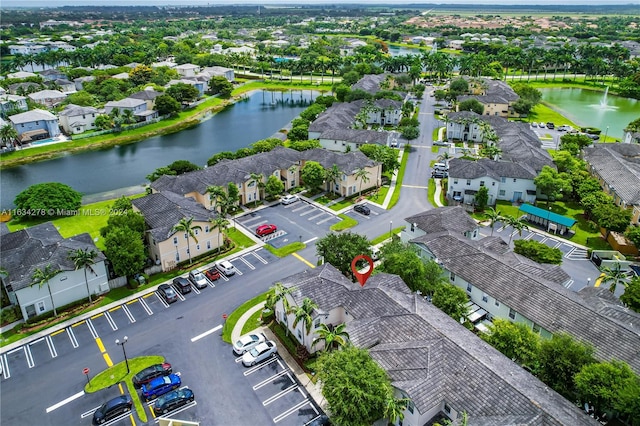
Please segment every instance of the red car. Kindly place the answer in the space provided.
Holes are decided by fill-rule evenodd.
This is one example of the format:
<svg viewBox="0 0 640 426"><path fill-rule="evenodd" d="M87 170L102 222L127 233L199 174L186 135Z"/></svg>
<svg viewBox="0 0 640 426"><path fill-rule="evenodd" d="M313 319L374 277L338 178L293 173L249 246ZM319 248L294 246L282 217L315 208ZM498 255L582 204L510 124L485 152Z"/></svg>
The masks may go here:
<svg viewBox="0 0 640 426"><path fill-rule="evenodd" d="M208 279L212 281L214 281L218 280L221 276L219 271L214 267L206 271L205 274Z"/></svg>
<svg viewBox="0 0 640 426"><path fill-rule="evenodd" d="M257 227L256 231L256 235L261 236L263 236L271 234L277 231L277 226L273 224L267 224Z"/></svg>

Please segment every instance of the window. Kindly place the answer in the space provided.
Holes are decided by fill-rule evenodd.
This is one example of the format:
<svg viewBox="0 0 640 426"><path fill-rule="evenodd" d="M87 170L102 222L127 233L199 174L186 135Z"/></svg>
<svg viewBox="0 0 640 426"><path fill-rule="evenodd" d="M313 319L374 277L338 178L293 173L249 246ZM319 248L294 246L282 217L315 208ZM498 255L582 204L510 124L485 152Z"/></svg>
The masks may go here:
<svg viewBox="0 0 640 426"><path fill-rule="evenodd" d="M514 183L518 181L517 180L515 177L513 180Z"/></svg>
<svg viewBox="0 0 640 426"><path fill-rule="evenodd" d="M38 125L39 125L39 121L36 121L35 124Z"/></svg>
<svg viewBox="0 0 640 426"><path fill-rule="evenodd" d="M297 332L298 338L301 339L302 339L302 333L300 329L298 329Z"/></svg>
<svg viewBox="0 0 640 426"><path fill-rule="evenodd" d="M483 293L482 297L482 301L484 302L488 302L488 295Z"/></svg>
<svg viewBox="0 0 640 426"><path fill-rule="evenodd" d="M450 281L454 282L456 278L455 274L452 272L450 272Z"/></svg>
<svg viewBox="0 0 640 426"><path fill-rule="evenodd" d="M498 307L500 306L500 302L497 300L495 300L495 306Z"/></svg>
<svg viewBox="0 0 640 426"><path fill-rule="evenodd" d="M211 232L210 231L210 229L208 225L206 225L205 228L205 233Z"/></svg>
<svg viewBox="0 0 640 426"><path fill-rule="evenodd" d="M180 260L179 252L176 252L176 257L175 255L176 262L179 262Z"/></svg>
<svg viewBox="0 0 640 426"><path fill-rule="evenodd" d="M501 177L501 183L506 183L506 178L505 177Z"/></svg>
<svg viewBox="0 0 640 426"><path fill-rule="evenodd" d="M535 333L539 334L541 330L541 328L538 324L534 323L533 324L532 329L534 333Z"/></svg>
<svg viewBox="0 0 640 426"><path fill-rule="evenodd" d="M412 415L414 412L414 405L412 401L410 400L408 401L407 402L407 411L411 413Z"/></svg>
<svg viewBox="0 0 640 426"><path fill-rule="evenodd" d="M40 313L44 312L46 308L45 307L45 302L43 301L39 301L37 304L37 309L39 313Z"/></svg>
<svg viewBox="0 0 640 426"><path fill-rule="evenodd" d="M471 180L467 179L466 184L468 186L472 185L471 184Z"/></svg>
<svg viewBox="0 0 640 426"><path fill-rule="evenodd" d="M516 311L515 311L511 308L509 308L509 318L514 319L515 319L516 315Z"/></svg>
<svg viewBox="0 0 640 426"><path fill-rule="evenodd" d="M177 245L178 243L178 238L176 237L174 237L173 240L174 245Z"/></svg>
<svg viewBox="0 0 640 426"><path fill-rule="evenodd" d="M467 287L466 288L467 292L469 292L469 294L472 290L472 285L469 283L467 283Z"/></svg>
<svg viewBox="0 0 640 426"><path fill-rule="evenodd" d="M480 181L480 185L481 187L485 186L485 182L484 181Z"/></svg>
<svg viewBox="0 0 640 426"><path fill-rule="evenodd" d="M86 119L86 116L83 114L82 118L85 119Z"/></svg>
<svg viewBox="0 0 640 426"><path fill-rule="evenodd" d="M199 251L200 251L200 244L197 244L196 246L196 250Z"/></svg>
<svg viewBox="0 0 640 426"><path fill-rule="evenodd" d="M319 318L315 320L314 323L314 328L318 328L319 327L321 322L320 318Z"/></svg>
<svg viewBox="0 0 640 426"><path fill-rule="evenodd" d="M458 184L458 179L454 179L453 183L456 184Z"/></svg>
<svg viewBox="0 0 640 426"><path fill-rule="evenodd" d="M194 229L195 235L199 235L199 230L198 229Z"/></svg>
<svg viewBox="0 0 640 426"><path fill-rule="evenodd" d="M445 401L444 406L444 411L448 414L452 413L451 412L451 408Z"/></svg>
<svg viewBox="0 0 640 426"><path fill-rule="evenodd" d="M347 175L345 174L342 175L342 180L345 181L347 180Z"/></svg>
<svg viewBox="0 0 640 426"><path fill-rule="evenodd" d="M504 191L506 190L500 190L499 193L500 196L504 196L506 192Z"/></svg>
<svg viewBox="0 0 640 426"><path fill-rule="evenodd" d="M492 182L492 186L495 186L495 182L496 181Z"/></svg>

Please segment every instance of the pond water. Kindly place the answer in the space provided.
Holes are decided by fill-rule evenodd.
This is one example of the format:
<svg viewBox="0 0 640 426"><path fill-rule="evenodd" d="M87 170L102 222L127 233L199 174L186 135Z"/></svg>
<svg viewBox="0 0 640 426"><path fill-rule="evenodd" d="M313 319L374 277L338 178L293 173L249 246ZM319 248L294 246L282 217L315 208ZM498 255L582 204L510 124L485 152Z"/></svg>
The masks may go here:
<svg viewBox="0 0 640 426"><path fill-rule="evenodd" d="M555 110L579 125L600 128L604 136L609 126L607 135L622 139L625 127L634 120L640 118L640 101L633 99L616 96L609 93L602 92L576 88L541 88L542 100L546 102ZM560 125L565 123L555 123Z"/></svg>
<svg viewBox="0 0 640 426"><path fill-rule="evenodd" d="M118 146L98 151L91 151L62 157L51 160L5 169L0 172L0 206L5 209L13 207L13 200L17 194L31 185L44 182L61 182L86 195L106 192L147 183L145 177L157 168L168 165L176 160L188 160L202 167L213 154L223 151L235 151L256 141L270 137L282 128L313 102L320 92L294 90L286 92L256 91L245 100L240 101L191 128L172 134L153 137L133 144Z"/></svg>

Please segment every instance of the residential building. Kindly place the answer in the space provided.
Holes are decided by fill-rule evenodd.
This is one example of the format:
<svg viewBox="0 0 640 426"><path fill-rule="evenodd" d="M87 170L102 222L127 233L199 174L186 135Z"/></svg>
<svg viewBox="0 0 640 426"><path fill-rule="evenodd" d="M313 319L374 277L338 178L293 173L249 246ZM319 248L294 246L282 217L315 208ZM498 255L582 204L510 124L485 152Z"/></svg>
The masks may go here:
<svg viewBox="0 0 640 426"><path fill-rule="evenodd" d="M46 80L51 81L53 81L59 79L67 79L67 77L65 73L59 70L55 69L47 69L37 73Z"/></svg>
<svg viewBox="0 0 640 426"><path fill-rule="evenodd" d="M487 329L482 321L497 318L525 324L545 338L561 331L570 334L577 340L588 343L594 347L596 357L601 360L621 360L629 364L636 373L640 373L640 315L630 311L619 304L615 307L591 304L578 294L566 288L570 281L569 275L559 266L538 263L512 252L510 247L499 237L488 237L475 241L464 236L455 228L449 231L442 229L437 232L429 232L429 228L412 232L411 223L415 222L415 217L406 218L406 227L401 234L402 241L408 241L417 247L422 258L438 262L448 280L466 292L477 313L475 320L476 328L480 330Z"/></svg>
<svg viewBox="0 0 640 426"><path fill-rule="evenodd" d="M224 244L224 238L220 230L214 227L211 222L218 214L207 209L193 199L169 192L159 192L131 200L135 211L139 212L144 216L147 229L145 233L145 238L149 256L157 265L161 265L164 272L175 268L180 263L213 250ZM174 228L182 219L193 219L192 226L201 228L194 229L195 239L182 232L176 232Z"/></svg>
<svg viewBox="0 0 640 426"><path fill-rule="evenodd" d="M71 93L77 92L75 83L66 79L56 79L52 81L55 87L56 85L60 90L61 91L66 94Z"/></svg>
<svg viewBox="0 0 640 426"><path fill-rule="evenodd" d="M536 187L534 180L537 175L532 171L518 163L506 161L495 161L488 159L468 160L456 158L449 161L447 199L466 204L474 204L476 195L479 189L484 186L488 189L488 205L494 205L497 200L507 200L513 202L524 202L535 204L536 196Z"/></svg>
<svg viewBox="0 0 640 426"><path fill-rule="evenodd" d="M178 73L181 77L195 77L198 73L200 70L200 66L192 64L181 64L183 65L178 65L174 68Z"/></svg>
<svg viewBox="0 0 640 426"><path fill-rule="evenodd" d="M118 109L121 114L126 110L132 111L134 115L136 115L147 110L147 104L145 100L140 99L128 98L130 97L117 101L110 101L106 103L104 107L106 114L110 114L113 109Z"/></svg>
<svg viewBox="0 0 640 426"><path fill-rule="evenodd" d="M25 79L31 77L37 77L37 74L30 72L20 71L16 71L18 72L7 74L7 78L12 79ZM16 54L14 53L13 53L11 54Z"/></svg>
<svg viewBox="0 0 640 426"><path fill-rule="evenodd" d="M90 82L95 80L95 76L86 76L82 77L79 77L73 80L77 91L83 90L83 87L84 83Z"/></svg>
<svg viewBox="0 0 640 426"><path fill-rule="evenodd" d="M60 127L67 135L83 133L85 131L95 129L95 119L98 114L98 110L93 107L85 107L72 104L68 104L63 110L58 113Z"/></svg>
<svg viewBox="0 0 640 426"><path fill-rule="evenodd" d="M22 143L29 143L33 141L38 140L57 137L60 133L58 122L58 118L54 115L47 111L39 109L35 109L8 117L14 127L18 133L18 140Z"/></svg>
<svg viewBox="0 0 640 426"><path fill-rule="evenodd" d="M631 224L640 225L640 164L638 160L640 156L640 145L623 143L597 143L583 149L583 158L586 162L590 173L597 179L605 192L613 197L614 203L620 207L631 210L632 214Z"/></svg>
<svg viewBox="0 0 640 426"><path fill-rule="evenodd" d="M364 144L375 144L389 146L394 137L393 133L385 131L363 130L346 128L344 129L333 129L323 132L318 138L322 148L333 151L344 152L349 152L358 150Z"/></svg>
<svg viewBox="0 0 640 426"><path fill-rule="evenodd" d="M23 83L15 83L8 86L9 93L16 95L23 95L34 92L39 91L42 87L40 84L32 82L25 82Z"/></svg>
<svg viewBox="0 0 640 426"><path fill-rule="evenodd" d="M47 312L57 308L88 297L90 295L98 295L109 291L107 269L105 265L106 258L96 247L91 236L87 233L64 239L50 221L42 224L9 233L4 233L0 239L0 266L7 271L7 275L2 279L2 283L12 304L20 306L23 317L27 319ZM75 250L94 250L98 252L90 271L86 272L82 269L76 270L74 263L69 258L69 253ZM44 285L34 284L33 275L37 269L44 270L50 264L52 269L59 272Z"/></svg>
<svg viewBox="0 0 640 426"><path fill-rule="evenodd" d="M203 81L196 79L196 77L191 78L184 78L177 80L170 80L168 84L164 86L167 88L180 83L191 85L195 87L199 91L199 96L203 96L208 86L208 81Z"/></svg>
<svg viewBox="0 0 640 426"><path fill-rule="evenodd" d="M206 73L209 77L221 76L226 78L230 82L235 82L234 69L218 66L213 66L211 67L205 67L202 71L202 73Z"/></svg>
<svg viewBox="0 0 640 426"><path fill-rule="evenodd" d="M458 104L468 99L475 99L481 103L484 107L483 115L494 116L500 116L505 118L519 115L513 111L512 106L519 98L519 97L508 84L500 80L494 80L484 79L481 86L476 85L476 87L481 87L485 90L477 95L462 95L457 97Z"/></svg>
<svg viewBox="0 0 640 426"><path fill-rule="evenodd" d="M280 282L292 291L287 297L290 307L300 306L305 298L309 298L319 306L312 313L311 332L307 335L304 322L300 321L293 327L294 315L289 311L284 310L282 300L277 303L275 309L275 319L291 331L291 335L312 352L323 349L323 342L313 345L320 323L331 328L345 322L349 341L357 347L366 348L375 362L388 373L396 397L409 399L402 420L396 420L395 425L427 425L439 415L455 421L467 413L470 424L495 425L538 425L547 424L570 425L595 425L599 424L568 401L416 293L412 293L399 276L382 273L371 275L363 287L348 279L330 264L325 264L317 268L283 278ZM382 419L374 424L388 424Z"/></svg>
<svg viewBox="0 0 640 426"><path fill-rule="evenodd" d="M52 108L57 105L61 103L66 99L67 95L61 91L55 90L43 90L28 94L27 96L33 101L48 108Z"/></svg>
<svg viewBox="0 0 640 426"><path fill-rule="evenodd" d="M135 93L129 96L129 98L141 100L145 101L147 105L147 110L153 110L155 107L155 99L161 95L165 92L155 91L152 87L148 87L143 90Z"/></svg>
<svg viewBox="0 0 640 426"><path fill-rule="evenodd" d="M0 115L5 116L11 115L21 111L27 111L28 107L26 97L17 95L7 94L2 94L0 97Z"/></svg>

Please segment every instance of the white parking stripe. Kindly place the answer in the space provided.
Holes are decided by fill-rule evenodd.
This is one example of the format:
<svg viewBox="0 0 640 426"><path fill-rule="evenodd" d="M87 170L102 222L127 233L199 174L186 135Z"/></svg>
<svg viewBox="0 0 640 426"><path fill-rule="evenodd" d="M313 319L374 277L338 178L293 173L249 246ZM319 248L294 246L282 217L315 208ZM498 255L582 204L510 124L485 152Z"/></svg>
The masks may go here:
<svg viewBox="0 0 640 426"><path fill-rule="evenodd" d="M87 318L85 322L87 325L94 339L96 339L99 337L96 330L91 321L90 318Z"/></svg>
<svg viewBox="0 0 640 426"><path fill-rule="evenodd" d="M317 209L313 208L309 210L300 214L299 216L305 216L312 213L316 211L316 210Z"/></svg>
<svg viewBox="0 0 640 426"><path fill-rule="evenodd" d="M23 346L27 360L27 361L29 368L33 368L35 366L31 352L30 347L30 345L27 345Z"/></svg>
<svg viewBox="0 0 640 426"><path fill-rule="evenodd" d="M251 254L264 264L268 264L268 262L254 251L255 252L251 252Z"/></svg>
<svg viewBox="0 0 640 426"><path fill-rule="evenodd" d="M175 286L173 286L174 291L179 299L182 301L184 301L186 300L184 296L179 289Z"/></svg>
<svg viewBox="0 0 640 426"><path fill-rule="evenodd" d="M157 291L153 293L156 295L156 296L165 307L165 308L169 308L169 304L165 301L163 297L160 296Z"/></svg>
<svg viewBox="0 0 640 426"><path fill-rule="evenodd" d="M81 391L76 394L71 396L60 402L54 405L49 407L46 409L46 413L48 413L55 410L60 407L78 398L83 396L85 394L84 391ZM93 414L98 407L97 407L91 411L91 414Z"/></svg>
<svg viewBox="0 0 640 426"><path fill-rule="evenodd" d="M323 211L322 210L319 214L312 216L308 218L309 221L313 220L319 217L324 215L326 213Z"/></svg>
<svg viewBox="0 0 640 426"><path fill-rule="evenodd" d="M73 347L76 348L79 346L79 345L71 327L67 327L66 330L71 342Z"/></svg>
<svg viewBox="0 0 640 426"><path fill-rule="evenodd" d="M138 299L145 310L148 314L148 315L152 315L153 313L153 312L150 308L146 302L147 301L144 301L142 297L138 298Z"/></svg>
<svg viewBox="0 0 640 426"><path fill-rule="evenodd" d="M105 311L104 313L105 317L109 323L113 331L119 330L115 322L108 311Z"/></svg>
<svg viewBox="0 0 640 426"><path fill-rule="evenodd" d="M52 358L54 358L58 356L58 355L50 335L47 335L45 338L51 354Z"/></svg>
<svg viewBox="0 0 640 426"><path fill-rule="evenodd" d="M307 244L317 239L318 239L318 237L314 237L308 240L304 241L304 244Z"/></svg>
<svg viewBox="0 0 640 426"><path fill-rule="evenodd" d="M242 256L242 257L238 258L247 265L250 269L255 270L255 267Z"/></svg>
<svg viewBox="0 0 640 426"><path fill-rule="evenodd" d="M276 378L287 374L288 373L287 369L273 375L259 383L253 386L253 390L256 390L268 384L271 384L272 380Z"/></svg>
<svg viewBox="0 0 640 426"><path fill-rule="evenodd" d="M120 305L127 316L131 323L135 323L136 321L126 304Z"/></svg>
<svg viewBox="0 0 640 426"><path fill-rule="evenodd" d="M6 356L6 354L3 354L0 358L0 362L2 365L2 372L5 379L7 379L11 377L10 372L8 366L8 362Z"/></svg>
<svg viewBox="0 0 640 426"><path fill-rule="evenodd" d="M191 342L194 342L203 338L219 330L224 326L221 325L219 325L199 335L192 338L191 337Z"/></svg>
<svg viewBox="0 0 640 426"><path fill-rule="evenodd" d="M307 399L304 400L293 407L292 407L283 413L273 418L273 422L276 423L280 421L302 407L306 405L312 403Z"/></svg>
<svg viewBox="0 0 640 426"><path fill-rule="evenodd" d="M333 220L333 219L337 220L339 219L334 216L329 216L329 217L318 222L315 223L318 225L320 225L328 221Z"/></svg>
<svg viewBox="0 0 640 426"><path fill-rule="evenodd" d="M194 401L184 405L177 409L169 412L169 413L162 415L163 419L169 416L175 415L189 408L193 407L197 405L197 401L194 400ZM159 423L159 419L157 416L154 421L155 424ZM151 402L155 403L155 400Z"/></svg>
<svg viewBox="0 0 640 426"><path fill-rule="evenodd" d="M259 370L265 366L270 364L276 361L279 361L277 357L274 357L265 362L252 367L243 373L244 376L247 376Z"/></svg>
<svg viewBox="0 0 640 426"><path fill-rule="evenodd" d="M263 401L263 406L266 406L270 404L285 395L289 393L298 389L298 385L293 385L283 390Z"/></svg>
<svg viewBox="0 0 640 426"><path fill-rule="evenodd" d="M292 212L296 212L300 210L304 209L308 207L310 207L310 205L306 204L301 204L300 206L294 209L292 209Z"/></svg>
<svg viewBox="0 0 640 426"><path fill-rule="evenodd" d="M575 280L571 279L563 286L568 289L569 289L574 282L574 281Z"/></svg>

